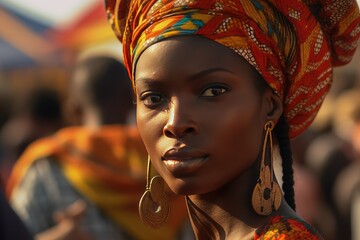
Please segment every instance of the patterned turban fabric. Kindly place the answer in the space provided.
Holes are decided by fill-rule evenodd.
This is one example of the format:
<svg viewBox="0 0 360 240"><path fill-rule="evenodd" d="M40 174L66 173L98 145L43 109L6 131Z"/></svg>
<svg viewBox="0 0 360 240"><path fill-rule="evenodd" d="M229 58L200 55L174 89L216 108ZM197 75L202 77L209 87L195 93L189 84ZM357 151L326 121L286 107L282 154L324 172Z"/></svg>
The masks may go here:
<svg viewBox="0 0 360 240"><path fill-rule="evenodd" d="M105 0L109 20L117 36L123 44L124 61L129 73L133 80L134 67L139 56L150 45L167 38L184 35L200 35L217 42L231 49L248 61L263 77L268 84L283 101L284 105L284 114L290 127L289 137L294 137L304 131L313 121L331 85L333 67L343 65L350 61L359 42L360 30L360 20L359 9L356 0L200 0Z"/></svg>

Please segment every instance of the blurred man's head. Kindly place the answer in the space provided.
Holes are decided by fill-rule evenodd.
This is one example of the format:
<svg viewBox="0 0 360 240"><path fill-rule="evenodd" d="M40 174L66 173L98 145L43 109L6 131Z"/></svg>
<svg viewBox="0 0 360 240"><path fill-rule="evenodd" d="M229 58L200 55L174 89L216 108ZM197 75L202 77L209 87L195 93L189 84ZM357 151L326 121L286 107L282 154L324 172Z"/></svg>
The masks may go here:
<svg viewBox="0 0 360 240"><path fill-rule="evenodd" d="M133 99L131 82L125 69L121 62L111 57L103 56L97 56L95 57L90 57L79 62L75 68L70 84L68 107L68 113L72 124L90 125L94 126L106 124L125 124L133 108Z"/></svg>

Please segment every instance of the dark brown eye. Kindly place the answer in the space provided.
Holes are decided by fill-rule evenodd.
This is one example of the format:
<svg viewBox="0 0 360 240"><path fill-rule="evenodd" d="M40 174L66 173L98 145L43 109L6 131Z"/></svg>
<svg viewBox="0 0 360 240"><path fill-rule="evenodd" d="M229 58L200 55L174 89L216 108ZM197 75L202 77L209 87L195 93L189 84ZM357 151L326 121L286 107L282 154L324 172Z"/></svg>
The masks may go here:
<svg viewBox="0 0 360 240"><path fill-rule="evenodd" d="M202 92L201 96L206 97L215 97L219 95L223 94L228 91L227 90L227 89L221 86L217 86L215 87L210 87L206 89Z"/></svg>
<svg viewBox="0 0 360 240"><path fill-rule="evenodd" d="M161 104L165 101L165 99L161 94L153 93L152 93L143 94L143 95L140 100L143 102L146 107L152 108L156 107Z"/></svg>

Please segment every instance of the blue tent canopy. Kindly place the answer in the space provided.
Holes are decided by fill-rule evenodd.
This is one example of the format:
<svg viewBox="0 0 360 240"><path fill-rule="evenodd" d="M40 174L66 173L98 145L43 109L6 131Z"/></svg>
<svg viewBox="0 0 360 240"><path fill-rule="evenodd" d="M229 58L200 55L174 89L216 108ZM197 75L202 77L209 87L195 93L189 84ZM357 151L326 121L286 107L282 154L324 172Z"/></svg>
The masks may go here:
<svg viewBox="0 0 360 240"><path fill-rule="evenodd" d="M0 34L0 69L6 69L27 66L35 65L36 61L27 55L23 52L12 45L8 42ZM44 33L48 31L51 28L45 23L43 23L24 15L17 12L13 9L7 7L0 3L0 9L4 11L8 14L23 26L30 30L32 32L40 36L45 38ZM0 24L5 24L7 23L1 22ZM16 32L16 29L12 30Z"/></svg>
<svg viewBox="0 0 360 240"><path fill-rule="evenodd" d="M33 59L30 58L26 55L17 49L13 47L6 42L1 39L0 40L0 69L4 69L18 67L24 66L31 65L35 63Z"/></svg>

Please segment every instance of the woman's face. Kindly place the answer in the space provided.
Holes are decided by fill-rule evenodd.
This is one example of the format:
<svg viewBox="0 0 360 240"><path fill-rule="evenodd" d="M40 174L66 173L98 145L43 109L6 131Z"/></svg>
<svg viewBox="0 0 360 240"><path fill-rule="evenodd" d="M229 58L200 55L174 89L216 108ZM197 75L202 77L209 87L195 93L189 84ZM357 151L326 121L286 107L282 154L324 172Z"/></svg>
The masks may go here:
<svg viewBox="0 0 360 240"><path fill-rule="evenodd" d="M156 170L165 180L174 193L190 195L206 193L216 190L243 173L255 162L258 157L263 137L263 127L268 118L267 112L271 111L271 101L266 92L261 94L255 86L256 79L252 67L233 51L219 44L205 38L193 36L185 36L172 38L156 43L144 51L137 62L135 76L137 107L137 122L140 133Z"/></svg>

